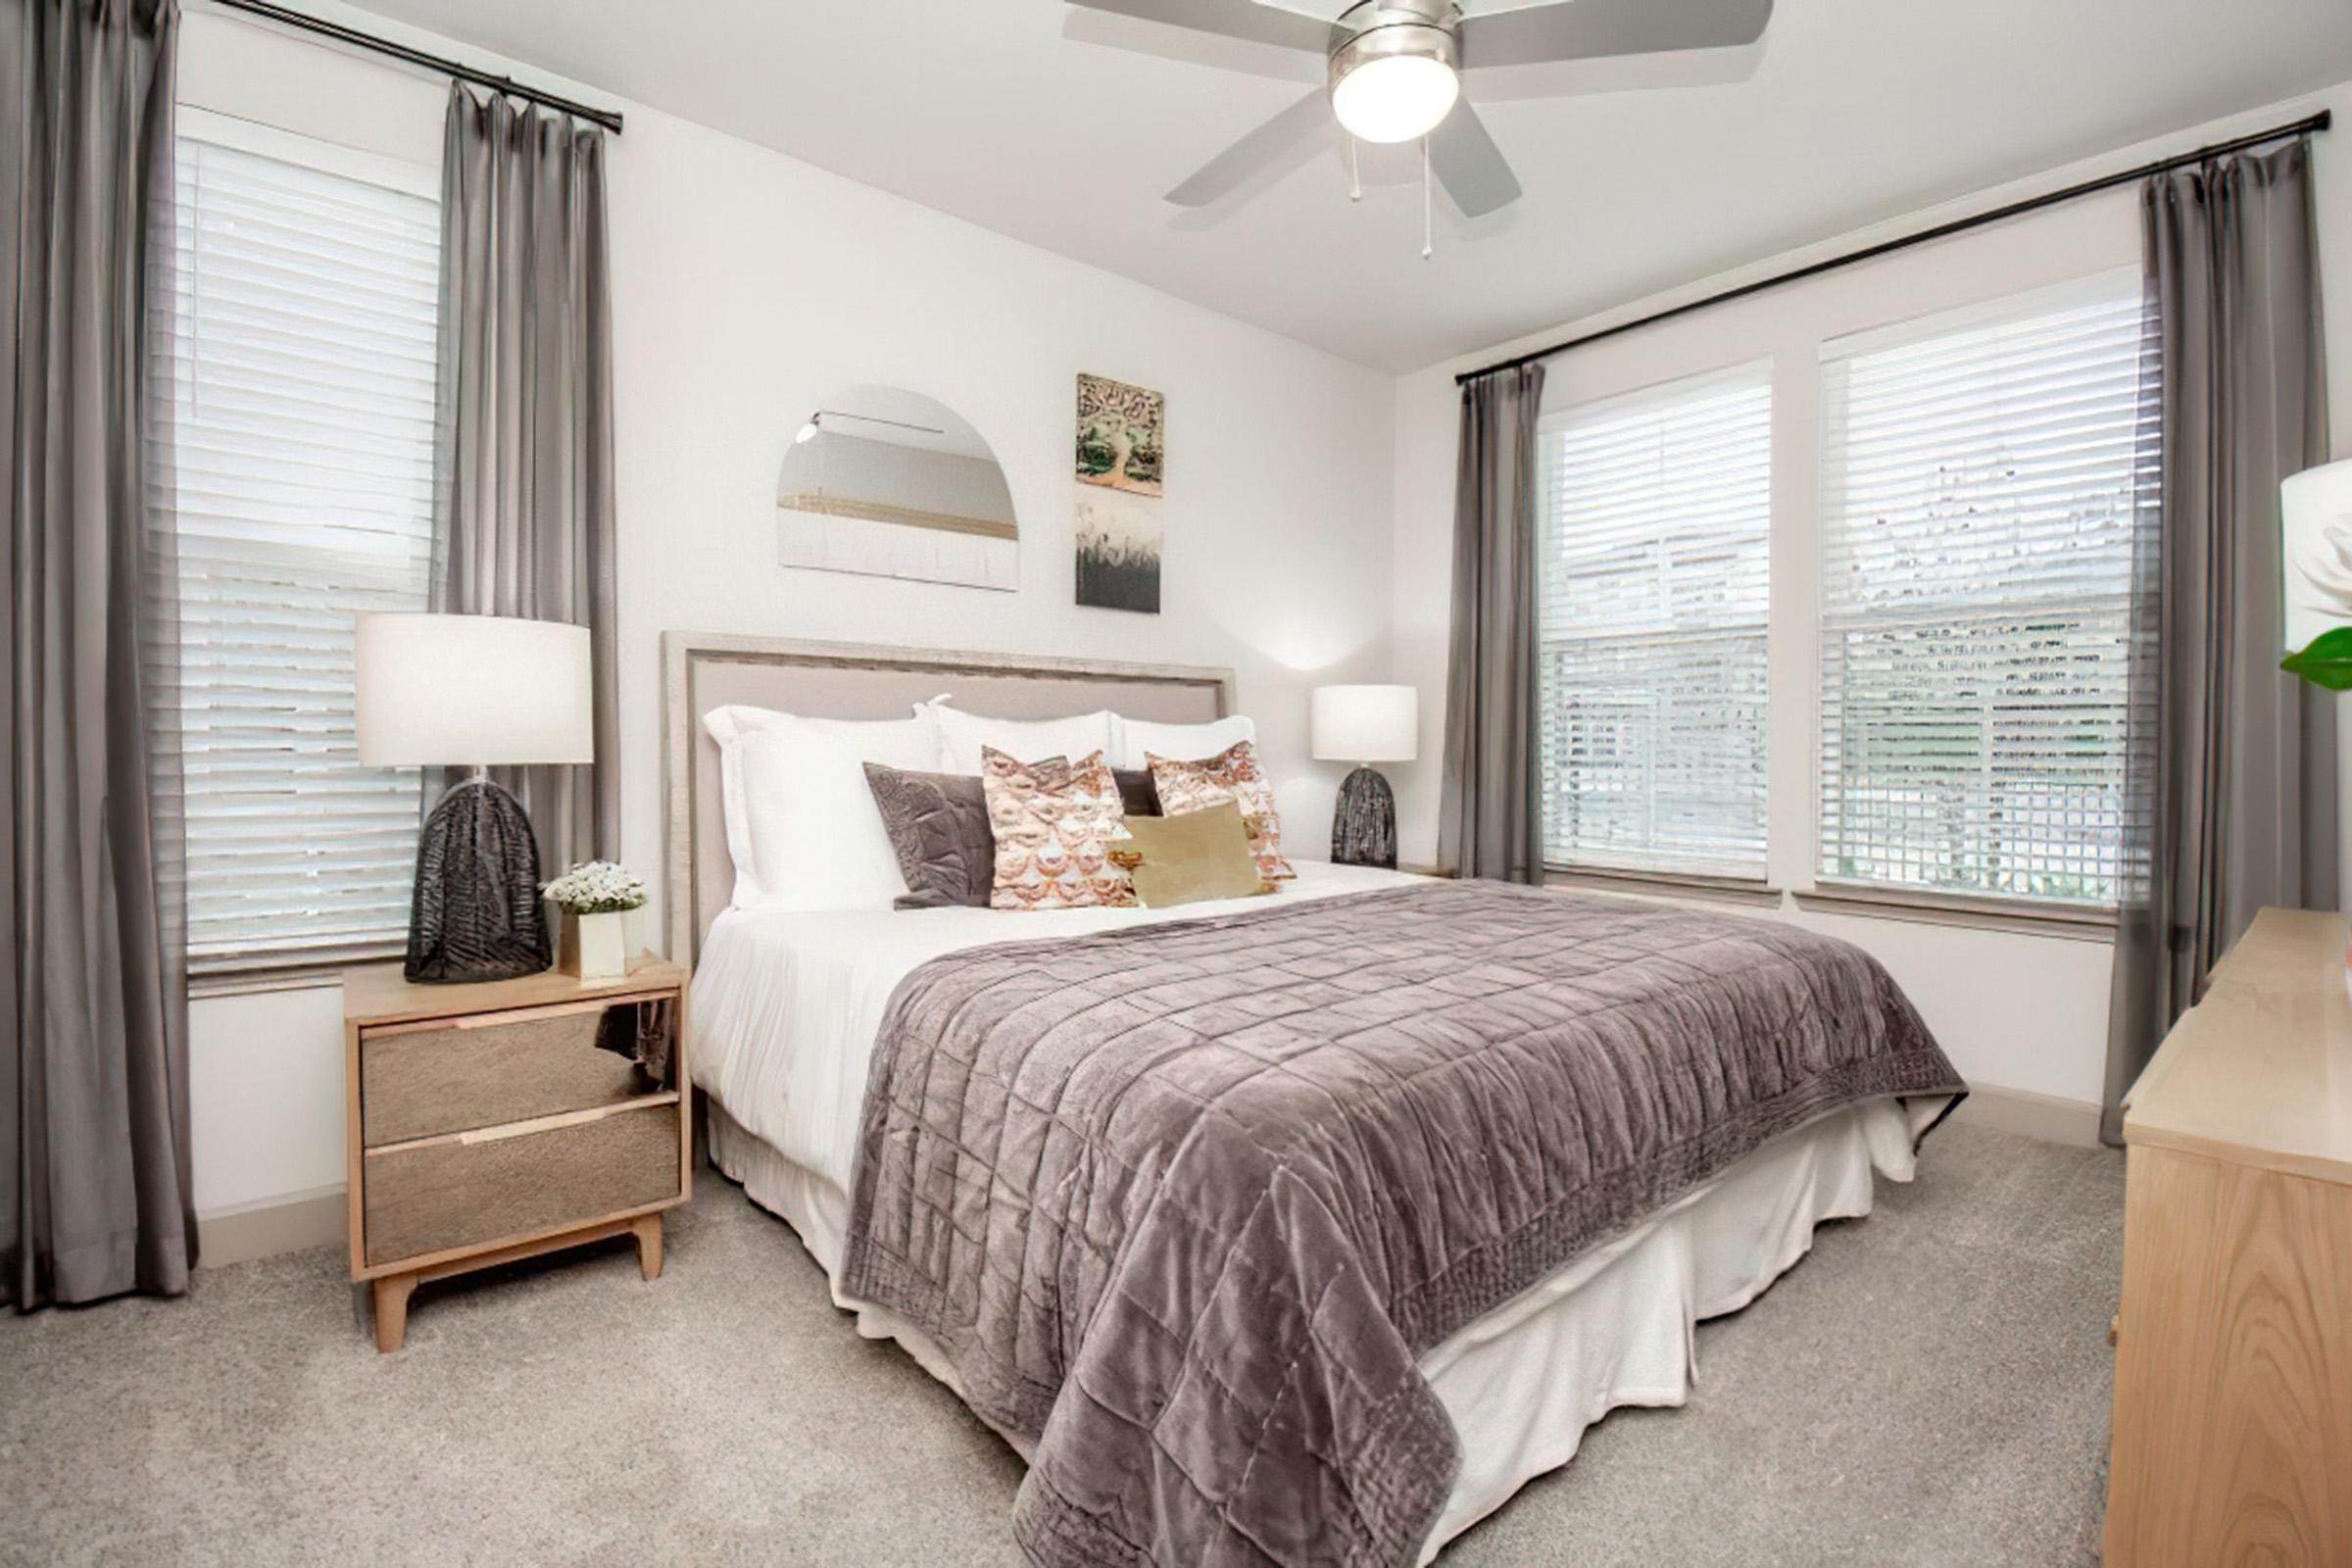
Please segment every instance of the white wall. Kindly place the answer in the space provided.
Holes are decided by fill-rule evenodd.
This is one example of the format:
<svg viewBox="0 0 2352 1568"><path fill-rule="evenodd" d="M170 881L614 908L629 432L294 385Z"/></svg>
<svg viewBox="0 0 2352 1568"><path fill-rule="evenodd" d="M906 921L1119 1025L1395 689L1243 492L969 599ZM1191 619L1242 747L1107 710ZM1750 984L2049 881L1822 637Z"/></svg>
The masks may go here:
<svg viewBox="0 0 2352 1568"><path fill-rule="evenodd" d="M2139 261L2136 193L2127 188L1647 328L1551 360L1545 401L1554 408L1715 368L1772 359L1775 395L1771 807L1771 879L1786 889L1811 886L1814 846L1814 581L1818 339L2000 296ZM1421 762L1395 771L1404 858L1434 857L1443 750L1459 370L2002 202L2260 128L2327 104L2346 128L2316 139L2324 270L2334 307L2328 319L2335 454L2352 456L2352 83L2313 98L2268 108L1788 255L1399 378L1396 401L1395 676L1423 690ZM1963 1073L1981 1086L2092 1102L2101 1095L2111 948L2081 940L1791 911L1786 917L1856 942L1876 954L1910 994Z"/></svg>
<svg viewBox="0 0 2352 1568"><path fill-rule="evenodd" d="M1292 844L1319 856L1340 770L1306 760L1306 690L1324 679L1381 680L1390 666L1393 379L656 111L618 103L628 120L610 160L619 532L623 858L652 874L661 866L659 635L669 628L1229 665L1276 777ZM1019 594L785 569L776 564L775 486L784 450L808 413L848 386L881 383L937 397L976 425L1004 467L1022 525ZM335 991L198 1002L192 1040L197 1207L208 1215L339 1184L343 1175L341 1032ZM437 167L446 87L443 83L216 12L189 15L181 57L182 101ZM1149 385L1167 394L1168 447L1163 614L1148 617L1073 606L1074 380L1083 369ZM433 50L510 70L449 41L404 33Z"/></svg>
<svg viewBox="0 0 2352 1568"><path fill-rule="evenodd" d="M620 534L624 858L651 871L660 865L658 634L676 627L1231 664L1278 773L1293 840L1310 852L1324 840L1337 771L1304 761L1304 691L1324 679L1404 679L1423 690L1423 762L1396 768L1406 859L1433 853L1450 564L1456 369L1612 318L1573 322L1396 381L660 113L621 103L629 118L611 164ZM785 570L775 564L773 493L783 447L808 412L844 387L879 381L934 395L973 421L1002 461L1021 514L1023 588L1018 595ZM197 1003L192 1039L197 1206L208 1215L333 1189L343 1176L339 999L332 989ZM2109 954L2098 944L1841 917L1794 916L1861 942L1889 963L1972 1079L2080 1102L2097 1098ZM182 100L424 165L438 165L444 89L438 81L218 13L193 12L183 34ZM1165 614L1143 618L1072 606L1069 453L1074 378L1082 368L1156 386L1170 399ZM1774 355L1788 374L1790 292L1736 326L1723 312L1553 364L1554 391L1660 380L1692 362ZM1984 234L1919 257L1926 288L2002 292L2001 268L2062 275L2136 255L2126 197L2083 206L2054 226L2050 253ZM2319 145L2336 453L2352 456L2352 157L2338 132ZM1775 724L1775 875L1807 881L1811 740ZM2031 190L2273 122L2297 102L2026 182ZM1811 286L1817 301L1855 288L1899 318L1936 308L1890 272ZM1681 298L1942 216L1937 211L1690 287ZM501 71L514 66L331 4L315 8ZM1776 436L1781 484L1810 473L1810 426ZM1774 680L1808 689L1812 671L1776 643ZM2352 87L2315 99L2352 120ZM596 102L611 98L517 70Z"/></svg>

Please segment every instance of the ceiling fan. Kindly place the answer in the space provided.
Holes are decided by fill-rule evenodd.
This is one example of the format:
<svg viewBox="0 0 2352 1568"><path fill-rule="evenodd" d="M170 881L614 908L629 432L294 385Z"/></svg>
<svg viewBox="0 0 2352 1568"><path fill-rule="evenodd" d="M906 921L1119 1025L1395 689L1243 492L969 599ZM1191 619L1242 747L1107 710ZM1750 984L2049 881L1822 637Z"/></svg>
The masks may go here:
<svg viewBox="0 0 2352 1568"><path fill-rule="evenodd" d="M1166 194L1168 202L1192 209L1223 198L1322 131L1332 119L1356 142L1424 142L1425 176L1434 175L1465 217L1480 218L1515 202L1523 188L1462 90L1462 75L1491 68L1747 46L1761 38L1776 0L1068 0L1068 4L1256 43L1322 53L1327 61L1327 83L1253 130Z"/></svg>

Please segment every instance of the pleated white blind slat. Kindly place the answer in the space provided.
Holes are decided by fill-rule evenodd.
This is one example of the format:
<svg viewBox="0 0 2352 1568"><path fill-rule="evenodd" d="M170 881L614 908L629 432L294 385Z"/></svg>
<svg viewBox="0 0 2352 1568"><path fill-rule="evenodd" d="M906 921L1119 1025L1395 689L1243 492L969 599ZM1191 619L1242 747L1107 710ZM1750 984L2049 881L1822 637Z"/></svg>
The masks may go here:
<svg viewBox="0 0 2352 1568"><path fill-rule="evenodd" d="M1539 502L1542 821L1546 861L1569 866L1759 877L1765 872L1771 407L1769 367L1761 365L1588 406L1548 418L1542 424Z"/></svg>
<svg viewBox="0 0 2352 1568"><path fill-rule="evenodd" d="M175 418L165 491L179 557L190 961L196 972L397 946L406 930L421 785L416 771L359 767L352 716L352 626L359 612L424 609L430 564L439 231L438 203L409 191L182 133L178 144L176 298L158 326L157 375L167 381Z"/></svg>
<svg viewBox="0 0 2352 1568"><path fill-rule="evenodd" d="M2134 272L2014 300L1993 313L1923 327L1911 340L1824 345L1820 873L1831 881L2112 906L2123 868L2124 760L2133 695L2128 678L2134 544L2156 515L2160 436L2154 340Z"/></svg>

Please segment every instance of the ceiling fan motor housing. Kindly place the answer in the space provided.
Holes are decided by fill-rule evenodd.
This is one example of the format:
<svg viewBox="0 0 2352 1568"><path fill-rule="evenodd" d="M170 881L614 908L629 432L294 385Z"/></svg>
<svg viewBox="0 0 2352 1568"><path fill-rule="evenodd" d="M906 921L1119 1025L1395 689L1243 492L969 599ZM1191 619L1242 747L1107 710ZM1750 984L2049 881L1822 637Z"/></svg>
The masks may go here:
<svg viewBox="0 0 2352 1568"><path fill-rule="evenodd" d="M1328 85L1333 88L1360 67L1380 59L1401 56L1432 59L1459 72L1461 8L1452 0L1363 0L1334 23L1328 66Z"/></svg>

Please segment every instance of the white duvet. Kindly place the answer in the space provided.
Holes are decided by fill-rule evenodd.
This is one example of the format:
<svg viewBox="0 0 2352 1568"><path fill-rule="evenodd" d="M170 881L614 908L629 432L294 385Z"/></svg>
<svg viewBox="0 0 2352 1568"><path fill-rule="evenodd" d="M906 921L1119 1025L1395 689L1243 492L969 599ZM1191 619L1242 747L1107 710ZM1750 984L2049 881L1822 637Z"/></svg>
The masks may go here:
<svg viewBox="0 0 2352 1568"><path fill-rule="evenodd" d="M851 1189L861 1104L879 1023L898 984L918 965L958 949L1016 940L1043 940L1265 907L1275 901L1297 901L1410 884L1413 876L1369 868L1299 862L1298 879L1274 895L1192 905L1168 910L1113 909L1008 911L980 908L811 912L736 909L720 914L705 941L691 995L689 1054L694 1080L747 1130L845 1193Z"/></svg>

